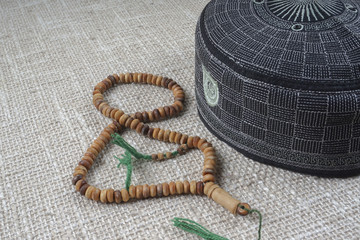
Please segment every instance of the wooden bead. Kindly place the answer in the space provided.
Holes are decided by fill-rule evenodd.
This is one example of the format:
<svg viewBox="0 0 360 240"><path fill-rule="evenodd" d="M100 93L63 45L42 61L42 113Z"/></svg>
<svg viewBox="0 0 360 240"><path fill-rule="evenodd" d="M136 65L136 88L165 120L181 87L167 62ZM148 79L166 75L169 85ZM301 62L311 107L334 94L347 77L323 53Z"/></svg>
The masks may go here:
<svg viewBox="0 0 360 240"><path fill-rule="evenodd" d="M131 199L136 198L136 187L132 185L130 185L129 188L129 195Z"/></svg>
<svg viewBox="0 0 360 240"><path fill-rule="evenodd" d="M148 121L149 123L149 116L147 112L142 112L142 116L143 122L147 123Z"/></svg>
<svg viewBox="0 0 360 240"><path fill-rule="evenodd" d="M161 86L161 82L163 77L162 76L158 76L156 80L156 84L157 86Z"/></svg>
<svg viewBox="0 0 360 240"><path fill-rule="evenodd" d="M156 81L158 77L157 75L153 75L151 82L152 85L156 85Z"/></svg>
<svg viewBox="0 0 360 240"><path fill-rule="evenodd" d="M187 140L187 144L189 148L193 148L193 136L189 136Z"/></svg>
<svg viewBox="0 0 360 240"><path fill-rule="evenodd" d="M163 184L158 184L156 185L157 195L158 197L162 197L163 195Z"/></svg>
<svg viewBox="0 0 360 240"><path fill-rule="evenodd" d="M106 80L105 78L102 82L106 85L106 89L110 89L112 86L111 80L106 78Z"/></svg>
<svg viewBox="0 0 360 240"><path fill-rule="evenodd" d="M117 110L114 115L114 119L119 122L122 115L124 115L124 112L121 110Z"/></svg>
<svg viewBox="0 0 360 240"><path fill-rule="evenodd" d="M99 103L98 110L102 113L105 108L109 107L108 103L104 101L100 104Z"/></svg>
<svg viewBox="0 0 360 240"><path fill-rule="evenodd" d="M115 114L118 110L114 108L113 108L110 113L110 118L115 119Z"/></svg>
<svg viewBox="0 0 360 240"><path fill-rule="evenodd" d="M133 82L137 83L138 81L137 77L138 79L138 73L134 73L132 74L133 76Z"/></svg>
<svg viewBox="0 0 360 240"><path fill-rule="evenodd" d="M181 133L177 133L175 137L175 143L180 144L180 140L182 136L182 134Z"/></svg>
<svg viewBox="0 0 360 240"><path fill-rule="evenodd" d="M215 166L213 165L206 164L208 165L204 165L203 170L207 169L211 169L215 171Z"/></svg>
<svg viewBox="0 0 360 240"><path fill-rule="evenodd" d="M153 137L154 128L149 128L149 130L147 136L152 139Z"/></svg>
<svg viewBox="0 0 360 240"><path fill-rule="evenodd" d="M84 166L88 171L90 169L92 165L87 161L86 160L82 160L79 162L80 163L78 164Z"/></svg>
<svg viewBox="0 0 360 240"><path fill-rule="evenodd" d="M249 204L245 203L240 203L237 208L237 211L236 212L240 215L245 216L249 213L246 209L245 211L245 208L251 210L251 208Z"/></svg>
<svg viewBox="0 0 360 240"><path fill-rule="evenodd" d="M124 126L125 124L125 123L130 116L126 114L123 114L120 118L119 123Z"/></svg>
<svg viewBox="0 0 360 240"><path fill-rule="evenodd" d="M102 94L105 90L106 92L106 86L103 82L99 82L95 87L94 89L97 90L98 89Z"/></svg>
<svg viewBox="0 0 360 240"><path fill-rule="evenodd" d="M143 194L142 192L143 198L147 199L145 198L148 198L150 195L150 190L148 185L146 184L144 184L143 187Z"/></svg>
<svg viewBox="0 0 360 240"><path fill-rule="evenodd" d="M182 182L180 181L176 181L176 193L178 194L182 194L184 191L184 186Z"/></svg>
<svg viewBox="0 0 360 240"><path fill-rule="evenodd" d="M143 125L141 132L141 134L147 136L148 133L150 128L149 126L145 124L146 125Z"/></svg>
<svg viewBox="0 0 360 240"><path fill-rule="evenodd" d="M171 131L172 130L166 130L164 133L163 141L168 142L169 142L169 138Z"/></svg>
<svg viewBox="0 0 360 240"><path fill-rule="evenodd" d="M186 144L187 142L188 135L183 134L180 140L180 144Z"/></svg>
<svg viewBox="0 0 360 240"><path fill-rule="evenodd" d="M97 158L96 157L93 153L89 152L85 152L83 159L86 160L87 160L89 159L93 161Z"/></svg>
<svg viewBox="0 0 360 240"><path fill-rule="evenodd" d="M203 193L203 191L204 185L202 181L200 181L196 183L196 191L198 195L202 195Z"/></svg>
<svg viewBox="0 0 360 240"><path fill-rule="evenodd" d="M196 136L193 138L193 146L196 147L197 147L197 145L200 139L200 137Z"/></svg>
<svg viewBox="0 0 360 240"><path fill-rule="evenodd" d="M169 190L171 195L175 195L176 193L176 184L174 182L170 182L169 185Z"/></svg>
<svg viewBox="0 0 360 240"><path fill-rule="evenodd" d="M177 113L176 109L172 106L169 106L170 115L171 117L176 115Z"/></svg>
<svg viewBox="0 0 360 240"><path fill-rule="evenodd" d="M99 154L102 150L102 149L100 145L94 141L91 145L92 149L93 147Z"/></svg>
<svg viewBox="0 0 360 240"><path fill-rule="evenodd" d="M129 195L128 191L125 189L121 189L121 195L122 201L126 202L129 201L130 198Z"/></svg>
<svg viewBox="0 0 360 240"><path fill-rule="evenodd" d="M131 122L130 127L132 129L136 129L137 125L141 122L137 119L135 119Z"/></svg>
<svg viewBox="0 0 360 240"><path fill-rule="evenodd" d="M119 76L119 82L121 83L125 83L125 74L121 73Z"/></svg>
<svg viewBox="0 0 360 240"><path fill-rule="evenodd" d="M154 118L157 122L158 121L162 118L161 117L160 113L158 109L154 109L153 112Z"/></svg>
<svg viewBox="0 0 360 240"><path fill-rule="evenodd" d="M102 141L101 138L98 138L94 140L94 144L95 142L99 147L100 145L100 151L102 151L105 147L106 146L105 142Z"/></svg>
<svg viewBox="0 0 360 240"><path fill-rule="evenodd" d="M137 125L136 129L135 129L138 134L140 134L141 133L144 126L144 123L141 122Z"/></svg>
<svg viewBox="0 0 360 240"><path fill-rule="evenodd" d="M148 83L146 84L151 84L151 82L153 75L152 74L148 74L147 77L146 82Z"/></svg>
<svg viewBox="0 0 360 240"><path fill-rule="evenodd" d="M215 174L215 170L210 168L206 168L204 169L203 170L203 176L207 174L211 174L214 175Z"/></svg>
<svg viewBox="0 0 360 240"><path fill-rule="evenodd" d="M83 179L83 175L77 175L73 177L72 182L73 185L77 185L76 184L79 180Z"/></svg>
<svg viewBox="0 0 360 240"><path fill-rule="evenodd" d="M169 142L174 143L175 141L175 137L177 133L173 131L171 131L169 137Z"/></svg>
<svg viewBox="0 0 360 240"><path fill-rule="evenodd" d="M165 106L164 109L165 113L165 117L171 117L170 112L170 107L169 106Z"/></svg>
<svg viewBox="0 0 360 240"><path fill-rule="evenodd" d="M102 136L109 140L110 142L111 138L111 135L106 131L102 131L101 133L101 137Z"/></svg>
<svg viewBox="0 0 360 240"><path fill-rule="evenodd" d="M120 78L117 74L113 74L113 75L115 79L115 83L118 84L120 83Z"/></svg>
<svg viewBox="0 0 360 240"><path fill-rule="evenodd" d="M169 187L168 183L163 183L162 186L162 195L164 196L168 196L170 193Z"/></svg>
<svg viewBox="0 0 360 240"><path fill-rule="evenodd" d="M91 165L93 165L94 160L90 157L86 155L83 157L82 157L81 161L85 161L89 163Z"/></svg>
<svg viewBox="0 0 360 240"><path fill-rule="evenodd" d="M89 199L92 199L92 194L95 189L95 187L91 186L89 186L86 191L85 193L85 197Z"/></svg>
<svg viewBox="0 0 360 240"><path fill-rule="evenodd" d="M210 158L215 159L218 157L216 157L216 153L214 152L208 152L204 154L205 159L206 158Z"/></svg>
<svg viewBox="0 0 360 240"><path fill-rule="evenodd" d="M105 145L109 143L110 141L111 140L107 138L103 135L101 133L98 137L98 139L102 141Z"/></svg>
<svg viewBox="0 0 360 240"><path fill-rule="evenodd" d="M114 133L114 129L113 129L109 127L105 127L104 130L105 131L107 131L110 135Z"/></svg>
<svg viewBox="0 0 360 240"><path fill-rule="evenodd" d="M158 138L156 138L160 141L163 141L163 137L164 137L165 130L161 129L160 130L158 134Z"/></svg>
<svg viewBox="0 0 360 240"><path fill-rule="evenodd" d="M134 119L131 117L130 117L126 120L125 125L125 127L128 128L130 128L131 124L132 123Z"/></svg>
<svg viewBox="0 0 360 240"><path fill-rule="evenodd" d="M85 184L86 184L86 183L85 179L82 179L78 181L77 182L75 185L75 187L76 191L80 191L81 187Z"/></svg>
<svg viewBox="0 0 360 240"><path fill-rule="evenodd" d="M157 156L157 160L161 161L164 160L164 154L162 153L158 153Z"/></svg>
<svg viewBox="0 0 360 240"><path fill-rule="evenodd" d="M203 154L214 153L215 156L215 149L212 147L208 147L203 150Z"/></svg>
<svg viewBox="0 0 360 240"><path fill-rule="evenodd" d="M184 189L184 193L186 194L190 193L190 184L186 179L183 183Z"/></svg>
<svg viewBox="0 0 360 240"><path fill-rule="evenodd" d="M116 80L114 76L112 75L110 75L106 78L109 79L111 82L111 86L115 86L116 84Z"/></svg>
<svg viewBox="0 0 360 240"><path fill-rule="evenodd" d="M86 173L84 174L82 175L86 175L87 171L87 170L84 166L80 165L79 165L75 167L75 171L82 171ZM74 176L76 175L78 174L74 174Z"/></svg>
<svg viewBox="0 0 360 240"><path fill-rule="evenodd" d="M112 108L110 107L106 107L108 108L103 109L102 114L107 117L110 117L110 112L111 114Z"/></svg>
<svg viewBox="0 0 360 240"><path fill-rule="evenodd" d="M190 184L190 191L192 194L196 194L197 193L196 188L196 181L191 181Z"/></svg>
<svg viewBox="0 0 360 240"><path fill-rule="evenodd" d="M204 183L209 182L214 182L215 180L215 178L213 174L205 174L203 177L203 182L206 182Z"/></svg>
<svg viewBox="0 0 360 240"><path fill-rule="evenodd" d="M103 203L107 203L107 189L103 189L102 191L101 189L100 197L100 201Z"/></svg>
<svg viewBox="0 0 360 240"><path fill-rule="evenodd" d="M183 109L183 103L180 101L175 101L173 105L179 106L178 107L181 112Z"/></svg>
<svg viewBox="0 0 360 240"><path fill-rule="evenodd" d="M158 159L158 155L156 154L152 154L151 156L152 160L156 161Z"/></svg>
<svg viewBox="0 0 360 240"><path fill-rule="evenodd" d="M164 87L165 87L166 84L166 87L169 79L167 77L163 77L161 82L161 86Z"/></svg>
<svg viewBox="0 0 360 240"><path fill-rule="evenodd" d="M208 142L204 142L200 147L199 149L202 151L203 151L207 148L212 146L212 144Z"/></svg>
<svg viewBox="0 0 360 240"><path fill-rule="evenodd" d="M165 156L166 154L166 159L168 159L172 158L172 153L170 152L166 152Z"/></svg>
<svg viewBox="0 0 360 240"><path fill-rule="evenodd" d="M107 192L107 201L110 203L114 202L114 190L112 189L108 189Z"/></svg>
<svg viewBox="0 0 360 240"><path fill-rule="evenodd" d="M116 203L120 203L122 201L121 192L119 190L115 190L117 191L114 191L114 199Z"/></svg>
<svg viewBox="0 0 360 240"><path fill-rule="evenodd" d="M83 170L75 170L73 174L73 176L80 175L86 176L87 172L86 172Z"/></svg>
<svg viewBox="0 0 360 240"><path fill-rule="evenodd" d="M208 142L204 139L200 139L198 142L197 147L198 148L200 149L201 145L206 142Z"/></svg>
<svg viewBox="0 0 360 240"><path fill-rule="evenodd" d="M87 189L90 185L86 183L85 184L81 186L80 190L80 194L83 195L85 195L85 193Z"/></svg>
<svg viewBox="0 0 360 240"><path fill-rule="evenodd" d="M216 166L216 160L212 159L205 159L204 161L204 165L209 165Z"/></svg>
<svg viewBox="0 0 360 240"><path fill-rule="evenodd" d="M132 75L131 73L126 73L125 76L125 83L129 83L133 82Z"/></svg>
<svg viewBox="0 0 360 240"><path fill-rule="evenodd" d="M101 190L97 188L95 188L95 189L92 193L92 199L95 201L99 201L100 200L100 196Z"/></svg>
<svg viewBox="0 0 360 240"><path fill-rule="evenodd" d="M157 191L157 186L155 185L150 185L149 189L150 193L151 198L152 197L156 197L157 193L156 189Z"/></svg>
<svg viewBox="0 0 360 240"><path fill-rule="evenodd" d="M167 118L166 117L165 111L163 107L159 107L158 109L160 114L161 119Z"/></svg>
<svg viewBox="0 0 360 240"><path fill-rule="evenodd" d="M90 146L87 150L87 152L91 152L92 153L96 156L98 156L99 152L95 149L91 147Z"/></svg>
<svg viewBox="0 0 360 240"><path fill-rule="evenodd" d="M151 111L147 112L147 113L149 117L149 121L152 122L154 121L154 117L153 112L149 112Z"/></svg>
<svg viewBox="0 0 360 240"><path fill-rule="evenodd" d="M174 80L171 80L168 84L168 89L171 90L173 86L177 84Z"/></svg>
<svg viewBox="0 0 360 240"><path fill-rule="evenodd" d="M136 198L138 199L142 199L143 197L143 186L142 185L138 185L137 187L136 185Z"/></svg>
<svg viewBox="0 0 360 240"><path fill-rule="evenodd" d="M153 135L152 137L155 139L158 139L158 134L160 130L159 128L154 128Z"/></svg>
<svg viewBox="0 0 360 240"><path fill-rule="evenodd" d="M141 122L143 122L143 118L141 113L140 112L136 112L135 114L135 118L139 120Z"/></svg>

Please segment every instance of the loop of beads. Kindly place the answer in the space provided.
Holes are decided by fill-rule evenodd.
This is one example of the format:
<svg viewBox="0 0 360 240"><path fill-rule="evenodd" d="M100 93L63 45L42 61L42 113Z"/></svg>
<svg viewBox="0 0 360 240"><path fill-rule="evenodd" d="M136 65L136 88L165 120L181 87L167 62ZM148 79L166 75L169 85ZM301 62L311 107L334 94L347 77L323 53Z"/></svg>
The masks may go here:
<svg viewBox="0 0 360 240"><path fill-rule="evenodd" d="M183 89L173 80L165 77L143 73L127 73L118 75L117 74L111 75L96 85L93 92L93 103L98 110L105 116L114 119L113 123L109 124L92 143L75 169L72 182L75 186L75 189L88 198L105 203L119 202L126 202L132 199L143 199L151 197L158 197L183 194L194 194L203 195L206 182L215 182L215 167L217 159L215 151L210 142L197 136L190 136L174 131L157 128L151 128L145 123L157 121L175 116L183 109L183 103L185 96ZM180 155L185 154L189 149L196 148L200 149L204 155L203 177L202 181L178 181L174 182L149 185L147 184L134 186L130 185L129 190L125 189L118 190L108 189L101 190L86 183L86 174L93 164L97 156L111 140L111 133L119 132L124 128L130 128L141 134L153 139L166 142L181 144L177 151ZM103 93L117 84L123 84L126 83L139 83L155 85L172 90L174 97L174 103L169 106L160 107L151 111L138 112L128 115L121 110L110 106L104 99ZM152 160L157 161L172 158L176 154L169 152L164 153L157 153L151 155Z"/></svg>

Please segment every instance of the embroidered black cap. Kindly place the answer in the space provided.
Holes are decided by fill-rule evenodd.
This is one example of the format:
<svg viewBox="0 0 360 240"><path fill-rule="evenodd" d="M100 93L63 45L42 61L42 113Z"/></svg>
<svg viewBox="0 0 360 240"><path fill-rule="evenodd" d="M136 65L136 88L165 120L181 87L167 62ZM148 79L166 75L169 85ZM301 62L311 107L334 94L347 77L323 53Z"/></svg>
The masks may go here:
<svg viewBox="0 0 360 240"><path fill-rule="evenodd" d="M360 32L359 3L348 0L213 0L206 6L199 19L196 30L196 96L200 118L212 133L245 155L255 160L291 170L324 176L338 176L342 177L360 174Z"/></svg>

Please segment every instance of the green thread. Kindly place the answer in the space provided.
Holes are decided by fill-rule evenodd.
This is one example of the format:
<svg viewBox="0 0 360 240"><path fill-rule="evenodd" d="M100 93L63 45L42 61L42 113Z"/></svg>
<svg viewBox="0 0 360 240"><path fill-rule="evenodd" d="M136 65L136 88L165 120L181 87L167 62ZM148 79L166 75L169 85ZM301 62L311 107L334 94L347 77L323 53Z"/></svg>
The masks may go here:
<svg viewBox="0 0 360 240"><path fill-rule="evenodd" d="M126 166L127 170L125 185L125 187L128 191L131 183L132 169L133 168L132 164L132 160L130 152L126 151L125 154L122 154L123 158L119 158L115 156L114 156L119 162L120 163L116 166L119 168L121 164Z"/></svg>
<svg viewBox="0 0 360 240"><path fill-rule="evenodd" d="M249 209L244 207L244 206L240 204L237 206L249 212L249 214L255 213L254 212L258 214L259 218L258 236L258 240L262 239L261 238L262 221L262 215L260 211L256 209Z"/></svg>
<svg viewBox="0 0 360 240"><path fill-rule="evenodd" d="M117 166L119 169L120 165L125 165L127 169L127 172L125 184L126 189L129 190L130 184L131 184L132 170L133 168L131 156L133 156L137 159L144 159L148 160L152 159L152 155L146 155L139 152L122 138L118 133L115 133L111 135L113 139L112 138L112 143L113 143L125 149L125 154L121 154L123 158L119 158L115 156L114 157L120 162ZM177 151L175 151L170 154L174 157L180 153ZM164 158L166 158L166 154L164 154Z"/></svg>
<svg viewBox="0 0 360 240"><path fill-rule="evenodd" d="M113 143L123 148L128 151L137 159L151 159L151 155L147 155L140 153L133 147L128 143L117 133L111 135L113 138L112 143Z"/></svg>
<svg viewBox="0 0 360 240"><path fill-rule="evenodd" d="M111 135L113 138L112 143L113 143L125 149L125 154L121 154L123 158L119 158L115 156L114 157L120 162L117 166L119 169L120 165L125 165L127 169L126 179L125 183L125 187L128 191L131 183L132 171L133 167L132 162L132 157L130 156L134 156L137 159L151 159L151 156L140 153L133 147L122 138L119 134L116 133Z"/></svg>
<svg viewBox="0 0 360 240"><path fill-rule="evenodd" d="M182 229L187 232L195 234L207 240L228 240L228 239L215 234L211 232L204 227L197 223L191 220L183 218L175 218L171 220L174 222L174 226L175 226Z"/></svg>
<svg viewBox="0 0 360 240"><path fill-rule="evenodd" d="M211 232L199 224L191 220L183 218L174 218L172 221L174 222L174 226L178 227L190 233L196 234L201 237L207 240L228 240L228 239L215 234ZM262 215L259 210L255 209L249 209L244 207L244 206L240 204L237 206L249 212L249 214L256 213L259 215L259 223L258 236L258 240L262 239L261 238L262 220Z"/></svg>

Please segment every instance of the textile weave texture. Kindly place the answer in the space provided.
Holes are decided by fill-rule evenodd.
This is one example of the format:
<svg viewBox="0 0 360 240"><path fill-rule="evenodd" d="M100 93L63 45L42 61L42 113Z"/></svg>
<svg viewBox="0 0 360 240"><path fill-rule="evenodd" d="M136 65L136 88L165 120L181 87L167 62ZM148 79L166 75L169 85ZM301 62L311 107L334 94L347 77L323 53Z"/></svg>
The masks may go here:
<svg viewBox="0 0 360 240"><path fill-rule="evenodd" d="M101 115L92 104L92 91L95 85L111 73L130 72L148 72L173 78L184 88L186 95L185 108L179 117L150 125L157 126L204 137L215 146L219 159L217 177L217 183L235 197L262 211L264 217L262 239L358 239L360 231L360 198L359 177L343 179L328 179L299 174L265 165L244 157L211 134L198 117L195 98L195 57L194 42L196 22L207 1L144 0L134 1L69 1L23 1L0 1L0 202L0 239L197 239L199 238L172 226L171 219L175 217L188 218L197 222L213 232L230 239L257 239L258 218L254 215L245 217L235 216L208 198L188 195L135 201L124 204L103 204L88 200L77 192L71 182L73 170L89 145L111 120ZM159 163L135 161L133 179L134 184L149 184L179 180L201 180L203 157L199 151L191 151L185 155ZM111 105L130 113L142 110L149 110L172 103L171 91L152 86L134 85L123 85L109 90L105 96ZM125 182L126 168L116 168L117 162L113 155L121 156L123 149L110 144L97 159L88 175L89 183L100 188L122 188ZM148 139L128 130L121 135L140 152L148 154L160 151L175 150L178 146Z"/></svg>
<svg viewBox="0 0 360 240"><path fill-rule="evenodd" d="M196 33L196 89L198 105L201 116L213 132L240 151L257 160L300 171L322 175L354 175L360 173L360 58L359 17L357 13L357 5L352 6L354 11L345 10L348 5L340 1L323 3L336 8L338 2L342 15L331 18L302 25L303 31L294 30L287 20L281 21L273 16L264 17L265 12L271 12L272 1L222 0L213 0L201 14ZM204 84L205 75L210 74L217 83L212 92L218 91L218 100L216 104L209 100L210 92L209 84ZM299 7L311 7L312 1L284 1L280 5L293 4ZM203 74L204 70L210 73Z"/></svg>

